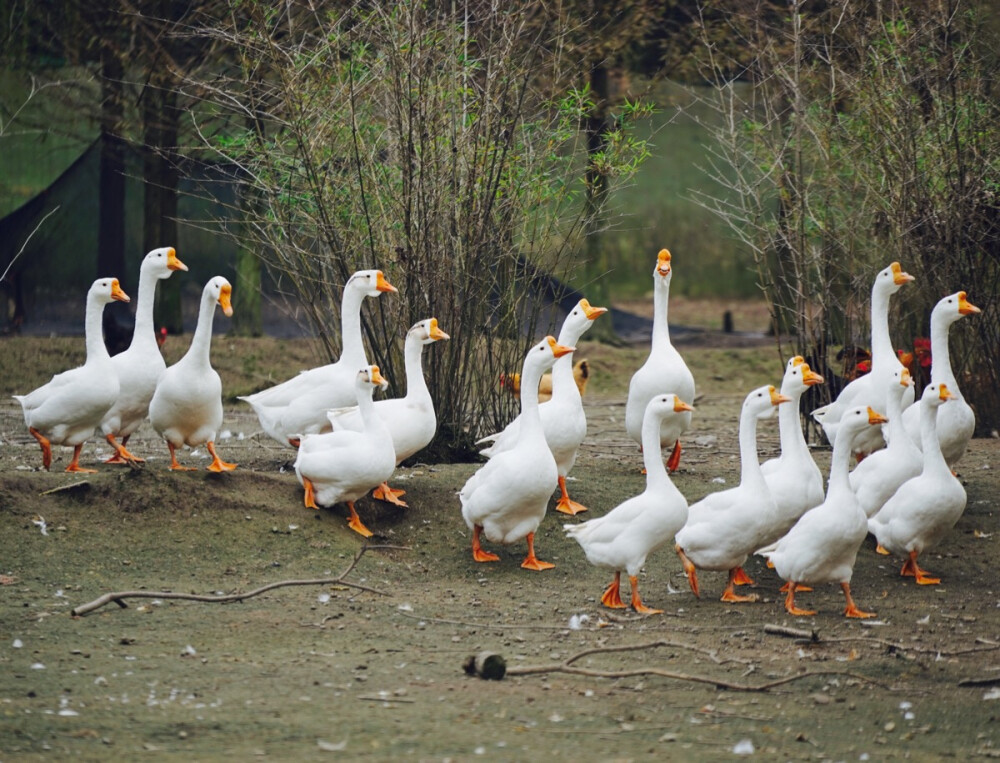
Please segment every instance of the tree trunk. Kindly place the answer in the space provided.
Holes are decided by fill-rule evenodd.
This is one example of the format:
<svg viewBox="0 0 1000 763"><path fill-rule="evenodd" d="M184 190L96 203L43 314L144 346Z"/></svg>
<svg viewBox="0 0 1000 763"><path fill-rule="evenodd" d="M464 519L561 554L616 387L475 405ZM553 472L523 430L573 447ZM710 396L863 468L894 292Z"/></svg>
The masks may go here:
<svg viewBox="0 0 1000 763"><path fill-rule="evenodd" d="M587 172L586 215L588 226L585 239L586 261L586 285L584 291L589 301L596 305L610 307L610 294L608 274L613 265L603 242L602 230L605 222L604 208L607 192L606 178L596 170L591 162ZM588 157L592 157L606 149L606 134L609 129L608 112L610 94L608 69L600 63L591 68L590 84L595 106L586 123ZM599 341L613 341L616 337L611 318L594 323L589 332L589 338Z"/></svg>
<svg viewBox="0 0 1000 763"><path fill-rule="evenodd" d="M104 45L101 52L102 102L100 133L98 224L97 278L112 277L125 281L125 147L121 134L123 111L122 83L124 74L122 62L111 45ZM105 321L113 321L123 326L131 321L129 306L121 301L108 306Z"/></svg>
<svg viewBox="0 0 1000 763"><path fill-rule="evenodd" d="M177 95L173 81L166 77L153 75L143 95L144 147L143 153L144 213L143 246L146 251L165 246L176 246L179 171L177 165L177 142L179 114L177 107ZM170 278L159 283L154 311L156 326L165 327L170 334L183 334L183 320L181 295L184 278ZM183 261L185 254L179 251L178 255Z"/></svg>
<svg viewBox="0 0 1000 763"><path fill-rule="evenodd" d="M235 274L236 281L233 291L233 313L230 333L237 336L262 336L261 293L261 261L247 246L241 246L237 255Z"/></svg>

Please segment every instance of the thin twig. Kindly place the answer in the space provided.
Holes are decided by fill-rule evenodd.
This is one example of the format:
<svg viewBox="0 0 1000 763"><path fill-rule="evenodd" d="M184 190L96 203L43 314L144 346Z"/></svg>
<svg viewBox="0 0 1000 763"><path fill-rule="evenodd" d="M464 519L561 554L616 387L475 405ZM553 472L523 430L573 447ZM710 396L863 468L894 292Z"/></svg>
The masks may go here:
<svg viewBox="0 0 1000 763"><path fill-rule="evenodd" d="M128 608L125 599L138 598L176 599L216 603L226 603L242 601L280 587L322 585L340 585L380 595L389 595L382 591L358 584L348 582L344 579L354 568L367 550L385 550L390 549L405 550L409 547L386 545L363 545L357 552L348 566L338 577L303 580L290 580L274 582L245 593L214 595L188 594L173 592L123 591L107 593L92 601L74 608L70 614L75 617L81 616L113 602L122 608Z"/></svg>
<svg viewBox="0 0 1000 763"><path fill-rule="evenodd" d="M654 667L614 671L598 670L574 667L573 663L585 656L597 653L642 650L666 645L668 642L657 641L644 644L623 646L591 648L572 655L563 662L546 665L528 666L508 668L505 675L512 676L531 675L556 672L577 675L618 679L638 676L653 675L676 680L707 684L735 691L754 692L763 692L791 682L806 678L827 675L836 675L854 679L875 685L887 690L891 689L880 682L859 674L832 670L807 671L783 678L761 684L751 685L731 682L723 679L677 672Z"/></svg>
<svg viewBox="0 0 1000 763"><path fill-rule="evenodd" d="M0 277L0 282L6 277L11 268L24 251L31 239L40 228L51 215L58 211L61 205L58 205L48 212L38 223L25 240L21 248L18 252L12 259Z"/></svg>

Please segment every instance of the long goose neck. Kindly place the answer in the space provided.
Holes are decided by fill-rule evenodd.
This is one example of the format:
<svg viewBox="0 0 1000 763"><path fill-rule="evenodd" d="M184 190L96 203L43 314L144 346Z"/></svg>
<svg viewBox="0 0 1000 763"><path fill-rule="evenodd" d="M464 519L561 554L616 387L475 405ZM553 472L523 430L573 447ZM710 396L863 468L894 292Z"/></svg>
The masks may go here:
<svg viewBox="0 0 1000 763"><path fill-rule="evenodd" d="M652 346L654 350L670 344L668 319L669 301L669 280L656 274L654 286L654 312L653 319Z"/></svg>
<svg viewBox="0 0 1000 763"><path fill-rule="evenodd" d="M851 492L849 476L849 468L854 433L842 426L836 437L831 460L828 493L839 493L843 491Z"/></svg>
<svg viewBox="0 0 1000 763"><path fill-rule="evenodd" d="M924 473L951 473L940 448L940 443L937 431L937 407L921 404L920 419L921 444L924 458L923 469Z"/></svg>
<svg viewBox="0 0 1000 763"><path fill-rule="evenodd" d="M526 362L522 368L520 393L521 405L521 436L527 431L542 430L541 420L538 408L538 387L543 372L540 366Z"/></svg>
<svg viewBox="0 0 1000 763"><path fill-rule="evenodd" d="M134 346L138 343L156 345L153 313L154 307L156 286L159 279L150 268L142 267L140 273L135 314L134 332L130 346Z"/></svg>
<svg viewBox="0 0 1000 763"><path fill-rule="evenodd" d="M341 358L360 368L368 364L362 339L361 318L361 307L366 295L360 289L352 288L345 288L342 300L342 334L343 342Z"/></svg>
<svg viewBox="0 0 1000 763"><path fill-rule="evenodd" d="M358 389L357 396L359 412L366 431L370 431L373 427L377 418L374 407L373 398L374 387L369 384L365 384Z"/></svg>
<svg viewBox="0 0 1000 763"><path fill-rule="evenodd" d="M888 437L890 445L897 442L902 443L906 442L909 437L906 433L902 421L902 396L906 388L899 385L899 390L891 389L887 394L886 408L888 420Z"/></svg>
<svg viewBox="0 0 1000 763"><path fill-rule="evenodd" d="M741 485L758 484L762 485L766 484L759 464L756 439L757 427L757 418L752 409L748 406L742 411L739 429L739 445L741 461Z"/></svg>
<svg viewBox="0 0 1000 763"><path fill-rule="evenodd" d="M779 423L779 437L782 455L789 454L808 455L808 448L803 434L799 417L799 403L802 391L782 392L790 398L789 402L780 405L778 413Z"/></svg>
<svg viewBox="0 0 1000 763"><path fill-rule="evenodd" d="M957 380L955 379L950 360L949 333L951 321L947 320L948 316L940 313L933 313L931 323L931 357L932 361L931 372L931 380L933 384L945 383L950 392L957 394L958 390Z"/></svg>
<svg viewBox="0 0 1000 763"><path fill-rule="evenodd" d="M85 313L85 342L87 355L86 362L97 361L110 358L104 342L102 320L105 304L97 295L89 295L87 301Z"/></svg>
<svg viewBox="0 0 1000 763"><path fill-rule="evenodd" d="M215 310L217 300L211 294L206 292L202 297L197 324L188 354L189 356L210 365L210 350Z"/></svg>
<svg viewBox="0 0 1000 763"><path fill-rule="evenodd" d="M429 398L430 394L423 375L422 362L423 343L415 336L407 336L404 348L404 359L407 388L405 397L412 398Z"/></svg>
<svg viewBox="0 0 1000 763"><path fill-rule="evenodd" d="M660 436L661 420L654 416L646 416L643 421L641 435L643 454L643 461L647 477L647 489L654 488L658 491L668 490L672 492L678 491L670 479L662 457Z"/></svg>
<svg viewBox="0 0 1000 763"><path fill-rule="evenodd" d="M888 319L890 294L882 288L875 288L872 293L871 310L872 362L874 363L893 355L893 350L889 330Z"/></svg>

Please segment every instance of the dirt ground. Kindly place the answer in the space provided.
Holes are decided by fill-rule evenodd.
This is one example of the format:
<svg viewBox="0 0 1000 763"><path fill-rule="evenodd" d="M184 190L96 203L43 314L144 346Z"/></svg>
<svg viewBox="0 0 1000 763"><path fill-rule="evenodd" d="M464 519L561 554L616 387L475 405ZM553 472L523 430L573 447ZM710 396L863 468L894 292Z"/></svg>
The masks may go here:
<svg viewBox="0 0 1000 763"><path fill-rule="evenodd" d="M0 402L0 739L0 760L320 759L509 760L541 759L610 760L684 759L934 760L1000 756L1000 609L997 440L975 439L959 470L968 492L967 511L942 544L922 560L943 584L924 588L897 575L900 561L875 555L870 538L859 553L853 588L859 606L879 613L875 621L848 621L835 585L797 598L819 614L797 619L784 614L776 575L755 558L747 566L762 600L737 606L720 603L723 574L703 573L701 601L690 594L678 560L668 547L652 555L639 583L645 602L666 612L645 618L599 606L607 574L590 566L560 526L601 514L642 488L640 453L624 433L624 390L644 351L583 345L596 373L586 398L590 431L570 484L573 497L591 508L577 520L549 513L536 536L538 555L557 566L544 574L522 570L523 544L500 550L500 564L474 564L456 493L476 464L425 464L401 471L392 483L407 489L408 510L364 499L358 509L379 543L399 548L366 551L345 580L375 590L362 591L335 584L280 588L233 605L139 598L74 619L69 610L108 592L140 589L208 594L247 591L273 581L339 577L363 544L346 525L344 508L304 510L288 452L265 438L245 405L228 405L220 455L241 465L233 474L169 473L166 450L146 425L129 446L149 459L144 469L103 467L85 478L62 472L70 453L62 448L48 474L12 400ZM717 350L685 348L701 394L676 483L691 502L738 481L736 418L742 397L753 385L780 381L781 361L772 347ZM79 339L0 339L0 392L25 391L77 358ZM213 354L228 393L264 373L267 358L308 358L308 343L217 339ZM657 643L656 648L589 654L575 663L593 675L544 672L487 681L464 675L464 659L485 649L503 654L510 669L558 664L584 650ZM798 640L765 632L770 624L816 632L818 641ZM761 427L761 456L777 453L777 424ZM651 668L680 675L597 676L593 673ZM85 466L111 453L97 442L84 450ZM817 447L816 460L825 471L830 451ZM204 449L181 459L207 465ZM765 692L752 689L785 678L793 679Z"/></svg>

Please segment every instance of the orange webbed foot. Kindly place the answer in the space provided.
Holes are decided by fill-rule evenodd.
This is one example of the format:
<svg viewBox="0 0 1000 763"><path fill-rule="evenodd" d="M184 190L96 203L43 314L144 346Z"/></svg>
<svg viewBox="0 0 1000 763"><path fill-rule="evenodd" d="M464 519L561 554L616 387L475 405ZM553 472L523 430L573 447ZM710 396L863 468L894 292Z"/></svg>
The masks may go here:
<svg viewBox="0 0 1000 763"><path fill-rule="evenodd" d="M238 464L223 462L215 450L213 441L208 441L206 446L213 459L212 463L207 467L207 470L217 473L235 470Z"/></svg>
<svg viewBox="0 0 1000 763"><path fill-rule="evenodd" d="M620 572L616 572L613 580L605 590L601 599L601 603L608 608L625 608L625 605L620 596Z"/></svg>
<svg viewBox="0 0 1000 763"><path fill-rule="evenodd" d="M373 536L373 533L364 525L356 511L353 501L348 501L347 504L351 515L348 524L351 528L351 529L367 538Z"/></svg>
<svg viewBox="0 0 1000 763"><path fill-rule="evenodd" d="M809 586L801 584L796 584L796 592L811 592L814 590ZM786 582L779 590L779 592L786 593L789 591L791 584L790 582Z"/></svg>
<svg viewBox="0 0 1000 763"><path fill-rule="evenodd" d="M408 508L408 504L404 501L400 500L401 496L407 494L405 490L391 488L388 484L384 482L375 489L372 494L373 498L384 501L403 508Z"/></svg>
<svg viewBox="0 0 1000 763"><path fill-rule="evenodd" d="M480 535L483 529L481 525L474 525L472 543L472 553L474 561L479 562L492 562L499 561L499 556L490 552L483 550L480 543Z"/></svg>
<svg viewBox="0 0 1000 763"><path fill-rule="evenodd" d="M890 555L890 552L883 546L879 543L876 547L876 553L883 555Z"/></svg>
<svg viewBox="0 0 1000 763"><path fill-rule="evenodd" d="M560 498L555 507L556 511L570 515L575 515L589 510L588 508L579 503L568 498L568 496L566 497Z"/></svg>
<svg viewBox="0 0 1000 763"><path fill-rule="evenodd" d="M759 601L757 594L741 595L737 594L730 588L727 587L720 598L720 601L731 603L746 603Z"/></svg>
<svg viewBox="0 0 1000 763"><path fill-rule="evenodd" d="M534 539L534 532L527 534L526 539L528 547L528 553L521 565L522 568L538 571L542 571L554 568L555 566L553 563L545 562L538 559L535 554L533 541Z"/></svg>
<svg viewBox="0 0 1000 763"><path fill-rule="evenodd" d="M641 600L638 590L638 581L637 576L629 576L631 591L631 603L632 607L637 613L645 615L662 614L664 610L647 607Z"/></svg>
<svg viewBox="0 0 1000 763"><path fill-rule="evenodd" d="M736 567L735 574L733 580L733 585L755 585L754 580L749 577L742 567Z"/></svg>
<svg viewBox="0 0 1000 763"><path fill-rule="evenodd" d="M686 555L680 546L676 544L675 550L681 560L684 571L688 579L689 585L696 598L700 598L698 580L695 566Z"/></svg>
<svg viewBox="0 0 1000 763"><path fill-rule="evenodd" d="M315 490L311 481L307 478L303 478L304 494L304 505L306 508L310 508L318 510L320 508L315 501Z"/></svg>

